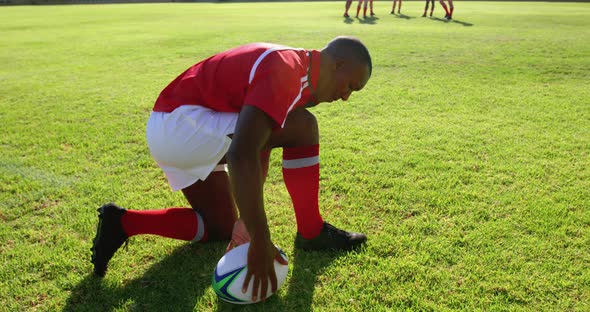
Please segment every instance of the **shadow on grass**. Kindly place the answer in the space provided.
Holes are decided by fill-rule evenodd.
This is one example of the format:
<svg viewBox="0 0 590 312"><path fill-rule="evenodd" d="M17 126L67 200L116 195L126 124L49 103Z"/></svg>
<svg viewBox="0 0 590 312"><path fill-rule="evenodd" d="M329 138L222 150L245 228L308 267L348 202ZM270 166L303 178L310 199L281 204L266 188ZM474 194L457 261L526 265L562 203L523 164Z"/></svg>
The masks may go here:
<svg viewBox="0 0 590 312"><path fill-rule="evenodd" d="M431 20L442 22L447 23L449 22L449 20L442 18L434 17L430 17Z"/></svg>
<svg viewBox="0 0 590 312"><path fill-rule="evenodd" d="M399 18L408 20L416 18L417 17L408 16L402 13L399 14L395 15L395 16Z"/></svg>
<svg viewBox="0 0 590 312"><path fill-rule="evenodd" d="M453 19L452 22L460 24L467 27L473 26L475 24L470 23L457 20Z"/></svg>
<svg viewBox="0 0 590 312"><path fill-rule="evenodd" d="M326 251L316 252L302 251L295 249L291 262L293 265L291 275L288 286L287 295L283 297L283 306L279 306L281 311L312 311L312 305L314 292L317 279L331 264L334 260L347 253L342 251Z"/></svg>
<svg viewBox="0 0 590 312"><path fill-rule="evenodd" d="M449 20L436 17L430 17L431 20L447 23L451 22L455 23L468 27L473 26L474 24L457 20L455 19Z"/></svg>
<svg viewBox="0 0 590 312"><path fill-rule="evenodd" d="M179 247L171 254L148 269L144 275L135 279L122 282L123 286L109 285L108 276L103 280L91 273L87 276L72 290L63 311L111 311L123 309L131 311L192 311L198 298L200 298L211 284L211 275L218 260L224 252L225 244L221 243L212 243L207 245L189 244ZM116 254L113 261L117 261Z"/></svg>
<svg viewBox="0 0 590 312"><path fill-rule="evenodd" d="M356 18L358 19L360 24L368 24L372 25L377 23L377 20L379 20L379 18L374 16L366 16L368 17L360 18Z"/></svg>
<svg viewBox="0 0 590 312"><path fill-rule="evenodd" d="M222 243L200 244L187 244L179 247L168 256L153 265L140 277L128 281L124 281L119 285L109 282L109 278L101 279L90 273L71 290L71 294L63 311L115 311L119 310L136 311L193 311L197 302L211 285L211 275L218 260L224 252L226 244ZM317 279L334 260L346 253L333 251L323 252L307 252L295 250L291 260L292 273L284 296L272 296L266 302L253 305L239 306L218 300L218 311L230 311L238 309L242 311L257 311L261 309L272 311L283 311L287 310L308 311L312 310L313 295ZM116 254L113 261L117 261Z"/></svg>

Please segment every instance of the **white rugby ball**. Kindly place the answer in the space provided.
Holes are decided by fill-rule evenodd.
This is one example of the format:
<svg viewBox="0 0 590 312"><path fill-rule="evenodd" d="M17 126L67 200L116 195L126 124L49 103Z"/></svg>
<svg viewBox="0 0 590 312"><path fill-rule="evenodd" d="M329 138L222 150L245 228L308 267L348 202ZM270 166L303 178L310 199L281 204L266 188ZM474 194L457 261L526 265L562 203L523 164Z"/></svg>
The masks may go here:
<svg viewBox="0 0 590 312"><path fill-rule="evenodd" d="M222 257L218 262L213 274L212 283L212 287L220 299L227 302L237 304L248 304L258 302L262 300L260 295L257 301L252 301L252 290L254 278L251 278L247 291L243 294L242 288L247 272L247 257L250 244L246 243L231 250ZM275 260L274 265L277 281L277 290L282 286L286 279L288 272L288 265L283 265ZM269 279L267 293L265 299L273 295ZM283 259L288 260L283 251L278 248L280 254Z"/></svg>

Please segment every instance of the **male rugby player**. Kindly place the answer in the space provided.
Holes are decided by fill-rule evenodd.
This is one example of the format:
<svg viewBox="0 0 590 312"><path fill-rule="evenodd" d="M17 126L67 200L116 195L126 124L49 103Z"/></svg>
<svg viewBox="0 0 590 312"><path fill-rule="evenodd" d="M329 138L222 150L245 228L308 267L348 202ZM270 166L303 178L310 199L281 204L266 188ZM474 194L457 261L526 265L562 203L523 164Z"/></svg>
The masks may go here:
<svg viewBox="0 0 590 312"><path fill-rule="evenodd" d="M104 277L110 258L130 236L141 234L149 234L195 242L230 240L235 229L231 245L238 245L249 240L248 271L244 287L254 278L253 301L259 292L266 294L269 284L276 292L276 278L273 261L281 258L271 239L264 207L263 184L266 178L270 149L282 148L283 178L293 203L297 226L295 248L307 250L349 250L362 245L367 239L364 234L343 231L325 222L321 216L318 203L319 181L319 134L317 120L307 108L323 102L346 101L352 92L362 90L371 76L372 64L368 49L358 39L350 37L336 37L321 50L298 49L266 43L255 43L234 48L210 57L189 68L168 85L160 94L147 123L146 135L149 149L157 164L162 168L173 190L181 190L192 208L170 208L159 210L127 210L110 203L99 208L99 222L92 249L92 259L95 274Z"/></svg>
<svg viewBox="0 0 590 312"><path fill-rule="evenodd" d="M435 4L434 5L434 0L426 0L424 12L422 16L422 17L426 17L427 16L427 12L429 7L429 1L431 4L430 16L432 16Z"/></svg>
<svg viewBox="0 0 590 312"><path fill-rule="evenodd" d="M447 0L448 4L448 8L447 6L444 1L445 0L438 0L445 11L445 19L450 20L452 19L452 15L454 10L454 8L452 0Z"/></svg>
<svg viewBox="0 0 590 312"><path fill-rule="evenodd" d="M345 12L343 16L343 17L348 18L351 16L348 13L348 12L351 6L352 2L352 0L346 0L345 8Z"/></svg>
<svg viewBox="0 0 590 312"><path fill-rule="evenodd" d="M393 0L392 12L391 10L390 14L395 14L396 4L397 1L399 3L398 8L398 14L402 14L401 13L402 0Z"/></svg>
<svg viewBox="0 0 590 312"><path fill-rule="evenodd" d="M367 7L369 3L370 5L370 15L372 16L376 15L375 14L373 10L373 0L359 0L358 3L356 15L356 18L359 18L359 15L361 7L364 1L363 12L363 18L366 18L367 16Z"/></svg>

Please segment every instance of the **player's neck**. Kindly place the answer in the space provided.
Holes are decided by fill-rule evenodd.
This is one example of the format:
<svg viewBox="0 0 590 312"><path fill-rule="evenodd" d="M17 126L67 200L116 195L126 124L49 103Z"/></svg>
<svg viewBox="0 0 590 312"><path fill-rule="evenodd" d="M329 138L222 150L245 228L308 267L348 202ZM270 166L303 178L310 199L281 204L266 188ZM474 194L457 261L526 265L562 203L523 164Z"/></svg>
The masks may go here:
<svg viewBox="0 0 590 312"><path fill-rule="evenodd" d="M320 66L317 84L316 85L315 91L322 86L326 84L326 81L330 81L332 73L335 69L336 65L333 57L326 50L322 50L320 54ZM317 99L317 93L316 95Z"/></svg>

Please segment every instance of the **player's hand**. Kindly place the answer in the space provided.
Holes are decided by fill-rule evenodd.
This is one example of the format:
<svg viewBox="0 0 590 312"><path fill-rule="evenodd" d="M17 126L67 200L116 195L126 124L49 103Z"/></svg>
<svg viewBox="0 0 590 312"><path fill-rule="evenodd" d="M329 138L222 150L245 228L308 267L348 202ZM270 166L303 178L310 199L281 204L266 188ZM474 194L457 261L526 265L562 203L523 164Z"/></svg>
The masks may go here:
<svg viewBox="0 0 590 312"><path fill-rule="evenodd" d="M248 269L246 277L242 286L242 292L246 292L251 279L253 278L252 301L256 302L260 298L263 302L266 298L266 296L269 285L268 286L269 279L271 284L270 286L273 293L277 291L277 280L274 268L274 260L275 260L284 265L289 264L281 256L279 252L270 239L265 239L261 240L251 240L248 252Z"/></svg>
<svg viewBox="0 0 590 312"><path fill-rule="evenodd" d="M232 236L231 240L226 248L225 254L234 248L246 243L250 242L251 239L246 227L242 219L238 219L235 223L232 232Z"/></svg>

